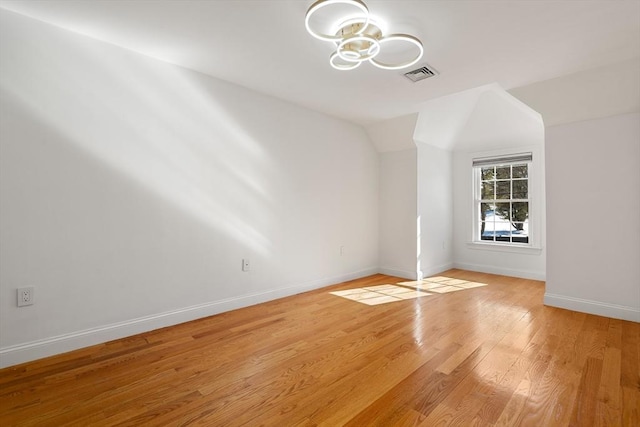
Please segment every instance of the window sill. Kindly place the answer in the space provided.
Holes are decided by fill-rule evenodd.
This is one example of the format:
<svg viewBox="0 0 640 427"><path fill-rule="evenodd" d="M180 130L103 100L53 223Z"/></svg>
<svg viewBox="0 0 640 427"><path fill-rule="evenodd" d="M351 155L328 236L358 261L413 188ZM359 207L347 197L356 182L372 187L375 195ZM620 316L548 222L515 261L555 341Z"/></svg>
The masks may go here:
<svg viewBox="0 0 640 427"><path fill-rule="evenodd" d="M468 249L493 251L535 255L539 255L542 251L542 247L520 245L498 244L493 243L475 242L467 242Z"/></svg>

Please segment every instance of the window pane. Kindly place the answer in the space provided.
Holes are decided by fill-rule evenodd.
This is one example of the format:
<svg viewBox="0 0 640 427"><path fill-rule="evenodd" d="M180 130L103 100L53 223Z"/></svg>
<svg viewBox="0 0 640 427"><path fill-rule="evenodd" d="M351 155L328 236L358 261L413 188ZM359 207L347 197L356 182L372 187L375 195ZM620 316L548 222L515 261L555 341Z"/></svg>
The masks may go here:
<svg viewBox="0 0 640 427"><path fill-rule="evenodd" d="M484 181L482 182L481 195L481 199L494 199L495 194L494 189L495 181Z"/></svg>
<svg viewBox="0 0 640 427"><path fill-rule="evenodd" d="M481 169L481 176L482 180L491 180L495 179L495 168L493 167L485 167Z"/></svg>
<svg viewBox="0 0 640 427"><path fill-rule="evenodd" d="M495 203L495 218L496 222L509 223L510 221L510 203Z"/></svg>
<svg viewBox="0 0 640 427"><path fill-rule="evenodd" d="M528 235L528 230L525 223L523 222L514 222L513 224L512 222L513 228L512 233L515 235Z"/></svg>
<svg viewBox="0 0 640 427"><path fill-rule="evenodd" d="M493 234L493 223L481 222L480 225L480 234L481 240L494 240Z"/></svg>
<svg viewBox="0 0 640 427"><path fill-rule="evenodd" d="M500 167L496 167L496 175L497 179L510 179L511 177L511 166L502 166Z"/></svg>
<svg viewBox="0 0 640 427"><path fill-rule="evenodd" d="M511 190L510 185L511 185L511 181L497 181L496 184L496 199L509 199L511 194Z"/></svg>
<svg viewBox="0 0 640 427"><path fill-rule="evenodd" d="M515 199L528 199L528 180L512 180L513 193L512 198Z"/></svg>
<svg viewBox="0 0 640 427"><path fill-rule="evenodd" d="M525 165L514 165L513 168L513 178L528 178L528 165L524 164Z"/></svg>
<svg viewBox="0 0 640 427"><path fill-rule="evenodd" d="M511 238L510 233L509 231L504 231L502 232L496 232L496 234L495 241L502 242L511 242Z"/></svg>
<svg viewBox="0 0 640 427"><path fill-rule="evenodd" d="M526 223L520 223L516 222L513 223L514 229L512 232L512 242L517 243L528 243L528 228Z"/></svg>
<svg viewBox="0 0 640 427"><path fill-rule="evenodd" d="M516 223L524 223L528 218L529 205L528 202L512 202L511 216L511 220Z"/></svg>
<svg viewBox="0 0 640 427"><path fill-rule="evenodd" d="M494 212L493 211L494 209L493 204L485 203L481 203L480 206L480 216L481 220L486 221L484 220L493 221Z"/></svg>

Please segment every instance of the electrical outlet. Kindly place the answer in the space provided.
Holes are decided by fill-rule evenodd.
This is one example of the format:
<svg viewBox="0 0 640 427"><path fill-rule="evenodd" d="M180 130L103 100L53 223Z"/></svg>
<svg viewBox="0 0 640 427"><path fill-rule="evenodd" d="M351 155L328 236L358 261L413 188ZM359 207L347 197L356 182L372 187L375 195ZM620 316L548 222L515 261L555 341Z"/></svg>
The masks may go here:
<svg viewBox="0 0 640 427"><path fill-rule="evenodd" d="M246 272L250 271L250 263L249 259L243 259L242 262L242 271Z"/></svg>
<svg viewBox="0 0 640 427"><path fill-rule="evenodd" d="M34 287L26 287L22 288L17 288L17 307L32 305L34 304Z"/></svg>

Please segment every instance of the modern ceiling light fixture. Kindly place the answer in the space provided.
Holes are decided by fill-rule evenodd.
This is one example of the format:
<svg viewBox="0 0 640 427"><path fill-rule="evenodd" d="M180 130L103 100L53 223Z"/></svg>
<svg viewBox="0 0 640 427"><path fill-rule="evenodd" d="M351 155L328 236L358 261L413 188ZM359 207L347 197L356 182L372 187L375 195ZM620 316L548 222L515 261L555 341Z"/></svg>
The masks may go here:
<svg viewBox="0 0 640 427"><path fill-rule="evenodd" d="M329 62L332 67L339 70L351 70L356 68L366 61L381 69L396 70L408 67L416 63L422 58L424 51L421 41L416 37L406 34L396 34L384 35L379 22L372 18L366 5L361 0L317 0L307 11L305 18L305 26L308 32L315 38L335 44L336 50L330 55ZM322 32L315 30L311 26L319 26L318 22L323 20L317 16L333 8L336 13L345 13L339 17L324 15L324 25L333 30ZM396 53L389 58L380 60L381 52L393 51L392 45L396 45ZM333 21L331 26L326 25L328 21ZM401 52L397 52L399 45Z"/></svg>

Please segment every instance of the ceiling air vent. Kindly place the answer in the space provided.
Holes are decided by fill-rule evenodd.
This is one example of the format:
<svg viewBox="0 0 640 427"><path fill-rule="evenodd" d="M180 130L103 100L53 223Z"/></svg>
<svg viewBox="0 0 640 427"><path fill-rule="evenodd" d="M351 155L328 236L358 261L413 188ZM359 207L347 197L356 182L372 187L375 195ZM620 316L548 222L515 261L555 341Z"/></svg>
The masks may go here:
<svg viewBox="0 0 640 427"><path fill-rule="evenodd" d="M414 83L437 75L438 73L435 69L424 66L420 67L420 68L404 73L404 76L411 80Z"/></svg>

